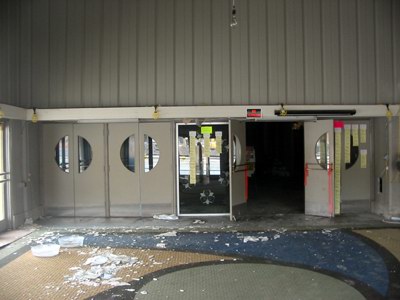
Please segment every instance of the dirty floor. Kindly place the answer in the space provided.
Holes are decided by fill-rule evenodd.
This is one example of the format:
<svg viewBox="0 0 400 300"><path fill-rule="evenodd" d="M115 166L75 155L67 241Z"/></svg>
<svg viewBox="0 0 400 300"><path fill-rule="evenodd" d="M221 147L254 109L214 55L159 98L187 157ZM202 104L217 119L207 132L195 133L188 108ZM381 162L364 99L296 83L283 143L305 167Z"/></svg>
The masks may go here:
<svg viewBox="0 0 400 300"><path fill-rule="evenodd" d="M34 225L34 232L0 250L0 299L207 299L400 299L400 227L386 225L370 228L360 226L356 229L327 227L292 228L276 227L254 228L243 226L241 231L234 223L223 223L217 231L216 221L188 220L183 223L164 220L164 227L162 221L153 221L142 227L117 226L111 227L82 226L91 220L47 220L45 225ZM59 237L71 235L85 236L83 246L75 248L61 248L59 255L47 258L34 257L29 247L36 244L58 242Z"/></svg>

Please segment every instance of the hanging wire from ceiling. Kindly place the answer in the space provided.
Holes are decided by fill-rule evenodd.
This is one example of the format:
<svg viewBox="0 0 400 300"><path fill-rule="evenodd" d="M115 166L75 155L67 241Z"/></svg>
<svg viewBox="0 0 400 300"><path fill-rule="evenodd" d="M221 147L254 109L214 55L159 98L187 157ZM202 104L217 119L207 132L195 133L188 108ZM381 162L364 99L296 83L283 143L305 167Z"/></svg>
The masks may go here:
<svg viewBox="0 0 400 300"><path fill-rule="evenodd" d="M232 0L232 4L231 19L230 27L234 28L235 27L238 25L237 17L236 13L236 9L235 0Z"/></svg>

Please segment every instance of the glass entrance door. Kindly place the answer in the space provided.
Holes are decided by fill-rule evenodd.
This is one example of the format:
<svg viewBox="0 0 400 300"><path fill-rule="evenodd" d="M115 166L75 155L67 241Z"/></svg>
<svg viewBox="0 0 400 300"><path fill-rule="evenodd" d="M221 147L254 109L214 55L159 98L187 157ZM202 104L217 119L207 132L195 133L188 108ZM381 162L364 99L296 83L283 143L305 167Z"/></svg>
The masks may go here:
<svg viewBox="0 0 400 300"><path fill-rule="evenodd" d="M178 215L227 215L230 211L229 182L229 127L227 123L212 123L199 126L195 124L177 124L177 135L178 199Z"/></svg>
<svg viewBox="0 0 400 300"><path fill-rule="evenodd" d="M6 160L7 151L6 145L7 145L5 133L5 124L0 122L0 232L6 230L8 226L7 225L7 201L9 178L9 174L7 165Z"/></svg>

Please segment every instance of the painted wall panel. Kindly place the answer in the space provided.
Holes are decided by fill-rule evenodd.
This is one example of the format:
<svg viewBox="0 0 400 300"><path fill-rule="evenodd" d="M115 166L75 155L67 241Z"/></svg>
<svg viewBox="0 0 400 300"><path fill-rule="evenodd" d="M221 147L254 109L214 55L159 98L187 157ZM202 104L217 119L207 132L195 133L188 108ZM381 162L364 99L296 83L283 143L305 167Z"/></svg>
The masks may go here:
<svg viewBox="0 0 400 300"><path fill-rule="evenodd" d="M69 0L67 4L66 48L65 61L66 61L65 72L65 100L69 107L77 107L81 106L82 100L82 77L83 55L84 31L85 27L84 26L85 2L78 0Z"/></svg>
<svg viewBox="0 0 400 300"><path fill-rule="evenodd" d="M268 0L267 4L268 36L268 63L269 72L268 76L269 82L268 81L269 93L269 104L277 104L286 102L286 48L285 33L286 35L285 26L286 15L285 8L285 2L278 0Z"/></svg>
<svg viewBox="0 0 400 300"><path fill-rule="evenodd" d="M393 35L392 33L393 39L393 54L394 62L393 66L394 70L394 98L396 103L400 103L400 1L393 1Z"/></svg>
<svg viewBox="0 0 400 300"><path fill-rule="evenodd" d="M229 3L224 0L218 0L216 1L212 1L212 22L213 26L212 43L212 98L215 103L230 104L231 95L230 86L230 60L231 56L230 39L230 29L229 25L230 21L230 12Z"/></svg>
<svg viewBox="0 0 400 300"><path fill-rule="evenodd" d="M137 41L138 21L138 15L137 2L135 1L125 0L121 2L120 11L121 24L120 29L118 66L119 68L119 81L118 85L119 91L119 105L124 106L135 106L137 102L137 49L138 45Z"/></svg>
<svg viewBox="0 0 400 300"><path fill-rule="evenodd" d="M176 2L175 23L176 21L175 30L175 86L175 105L194 105L193 98L194 98L193 91L194 81L193 68L194 36L193 32L194 28L193 19L193 5L192 1L182 0L175 0Z"/></svg>
<svg viewBox="0 0 400 300"><path fill-rule="evenodd" d="M84 107L100 107L100 74L101 70L100 66L101 58L102 31L103 9L102 2L95 0L87 0L85 3L85 14L84 37L83 62L82 91L82 101L81 105Z"/></svg>
<svg viewBox="0 0 400 300"><path fill-rule="evenodd" d="M156 103L162 105L174 104L174 57L174 43L175 33L174 29L175 9L173 0L163 0L158 2L157 7L157 26L156 33L157 31L156 62L156 74L157 78L156 82L157 84L156 88L157 94Z"/></svg>
<svg viewBox="0 0 400 300"><path fill-rule="evenodd" d="M249 58L249 51L248 47L249 43L248 20L248 2L244 1L236 2L238 22L241 24L231 29L231 83L232 97L231 104L235 105L238 104L248 104L249 102L250 93Z"/></svg>
<svg viewBox="0 0 400 300"><path fill-rule="evenodd" d="M357 0L340 0L339 5L340 21L339 19L340 33L340 65L341 75L340 73L341 97L342 103L358 103L359 98L358 54L358 41L357 39L358 21Z"/></svg>
<svg viewBox="0 0 400 300"><path fill-rule="evenodd" d="M323 104L322 85L323 81L322 76L323 76L322 67L322 44L321 37L322 33L321 22L321 2L318 0L304 0L304 33L305 69L305 104Z"/></svg>
<svg viewBox="0 0 400 300"><path fill-rule="evenodd" d="M267 2L263 0L249 1L249 15L252 16L249 20L249 58L250 68L249 66L250 74L250 93L249 102L255 104L267 103L268 97L268 60L267 49L268 45L267 34Z"/></svg>
<svg viewBox="0 0 400 300"><path fill-rule="evenodd" d="M147 106L158 104L165 106L182 105L310 104L355 104L400 103L400 80L399 1L391 0L244 0L235 2L239 26L230 28L232 2L228 0L40 0L5 0L0 2L0 67L0 102L26 107L52 108L72 107Z"/></svg>
<svg viewBox="0 0 400 300"><path fill-rule="evenodd" d="M101 106L106 107L114 106L118 105L119 98L118 95L118 51L119 42L120 14L120 1L106 0L103 3L103 17L102 24L103 30L102 47L100 69L100 100Z"/></svg>
<svg viewBox="0 0 400 300"><path fill-rule="evenodd" d="M20 30L19 26L20 22L20 2L11 2L8 10L9 20L10 20L8 29L9 35L9 74L8 79L9 95L9 99L15 99L18 106L20 105L19 100L19 70L20 72L19 63L19 59L20 45L19 47L20 39L19 41Z"/></svg>
<svg viewBox="0 0 400 300"><path fill-rule="evenodd" d="M50 77L50 42L49 38L50 30L50 9L49 0L38 0L33 2L32 3L32 54L32 59L31 63L32 67L32 106L41 108L42 107L57 107L57 103L54 102L54 98L50 101L49 91Z"/></svg>
<svg viewBox="0 0 400 300"><path fill-rule="evenodd" d="M0 4L0 45L2 45L0 48L0 96L1 102L6 103L10 103L10 95L9 76L10 72L9 51L10 44L9 43L9 31L10 21L8 15L10 9L8 1L2 1Z"/></svg>
<svg viewBox="0 0 400 300"><path fill-rule="evenodd" d="M139 57L138 70L139 74L138 83L138 106L150 106L155 104L156 92L156 77L155 70L156 66L155 61L156 31L156 0L139 0L139 33L138 37L139 49Z"/></svg>
<svg viewBox="0 0 400 300"><path fill-rule="evenodd" d="M390 1L375 1L375 21L376 25L375 29L376 33L376 64L377 68L376 72L377 90L377 103L388 103L393 97L393 52L392 38L391 34L384 34L388 32L392 33L392 6Z"/></svg>
<svg viewBox="0 0 400 300"><path fill-rule="evenodd" d="M286 35L287 57L287 104L303 104L305 99L304 53L304 20L302 3L296 0L288 0L286 3Z"/></svg>
<svg viewBox="0 0 400 300"><path fill-rule="evenodd" d="M341 104L341 95L340 72L340 54L339 49L340 45L339 30L339 4L338 0L322 0L322 42L323 51L322 56L323 82L323 91L322 100L324 104Z"/></svg>
<svg viewBox="0 0 400 300"><path fill-rule="evenodd" d="M67 60L66 62L67 54L67 28L68 24L67 13L67 1L64 0L49 1L50 18L49 33L49 55L50 53L49 62L49 99L52 99L49 102L50 107L62 107L67 104L65 95L66 89L66 76ZM74 105L71 100L68 105Z"/></svg>
<svg viewBox="0 0 400 300"><path fill-rule="evenodd" d="M194 22L194 64L193 66L194 70L194 103L201 105L208 105L212 104L212 90L211 55L212 51L211 44L211 32L212 28L210 11L211 9L210 1L198 0L194 0L194 16L193 14Z"/></svg>
<svg viewBox="0 0 400 300"><path fill-rule="evenodd" d="M21 3L20 12L20 33L19 40L20 38L19 65L19 93L20 99L15 101L21 106L24 107L32 107L32 85L31 78L32 70L31 66L32 54L31 26L32 22L32 6L30 1L25 1ZM0 47L0 53L2 48ZM0 62L1 65L1 59Z"/></svg>
<svg viewBox="0 0 400 300"><path fill-rule="evenodd" d="M376 56L375 39L376 35L375 28L375 23L374 0L357 0L358 10L358 58L359 68L358 72L359 76L359 85L360 95L359 104L374 104L376 101L376 88L377 83L376 78L376 73L375 54Z"/></svg>

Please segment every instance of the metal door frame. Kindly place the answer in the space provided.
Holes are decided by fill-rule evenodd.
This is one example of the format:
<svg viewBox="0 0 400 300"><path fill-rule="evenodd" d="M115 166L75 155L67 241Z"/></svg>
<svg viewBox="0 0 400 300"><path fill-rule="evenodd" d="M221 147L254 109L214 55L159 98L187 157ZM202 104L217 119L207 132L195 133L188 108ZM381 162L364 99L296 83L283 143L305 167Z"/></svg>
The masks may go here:
<svg viewBox="0 0 400 300"><path fill-rule="evenodd" d="M199 125L193 122L189 123L185 123L179 122L181 123L176 123L175 130L176 130L175 135L175 139L176 139L175 143L176 155L175 153L176 163L176 199L177 206L176 213L177 211L177 216L190 217L194 217L199 216L197 217L220 216L230 216L231 212L226 213L202 214L181 214L180 211L180 204L179 181L179 144L178 127L184 125ZM229 121L225 121L227 122L205 122L200 125L228 125L228 129L230 133L230 130ZM231 168L231 161L229 158L229 171ZM231 203L231 201L231 196L229 192L229 203ZM229 140L229 151L231 151L231 146ZM231 211L231 204L229 210Z"/></svg>

